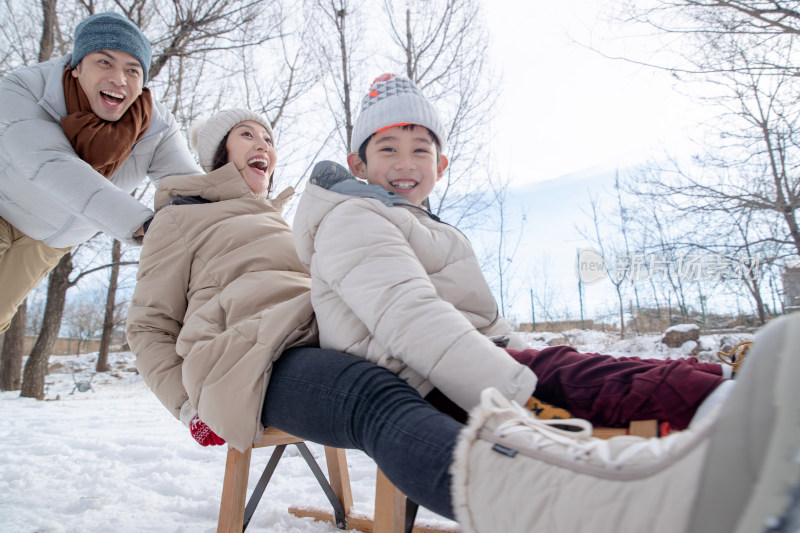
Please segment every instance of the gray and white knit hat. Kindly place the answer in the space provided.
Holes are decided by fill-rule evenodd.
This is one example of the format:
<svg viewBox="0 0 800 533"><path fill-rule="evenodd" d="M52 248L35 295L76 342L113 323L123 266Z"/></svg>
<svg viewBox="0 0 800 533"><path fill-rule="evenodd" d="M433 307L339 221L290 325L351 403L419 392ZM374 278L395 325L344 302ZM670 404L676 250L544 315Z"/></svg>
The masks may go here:
<svg viewBox="0 0 800 533"><path fill-rule="evenodd" d="M445 132L441 119L433 106L410 79L392 74L383 74L374 80L367 95L362 100L360 111L353 127L351 145L355 152L373 134L391 127L410 124L425 126L437 137L442 153L445 146Z"/></svg>
<svg viewBox="0 0 800 533"><path fill-rule="evenodd" d="M143 86L148 81L152 55L151 45L146 37L138 27L132 22L118 13L112 12L105 12L92 15L80 22L74 32L74 41L70 67L74 68L86 55L103 49L120 51L129 54L138 60L143 69Z"/></svg>
<svg viewBox="0 0 800 533"><path fill-rule="evenodd" d="M198 156L200 164L204 171L209 172L213 171L214 158L220 144L233 127L245 121L254 121L265 127L274 144L274 135L269 121L262 115L249 110L238 108L231 108L217 113L207 120L193 125L190 132L190 143Z"/></svg>

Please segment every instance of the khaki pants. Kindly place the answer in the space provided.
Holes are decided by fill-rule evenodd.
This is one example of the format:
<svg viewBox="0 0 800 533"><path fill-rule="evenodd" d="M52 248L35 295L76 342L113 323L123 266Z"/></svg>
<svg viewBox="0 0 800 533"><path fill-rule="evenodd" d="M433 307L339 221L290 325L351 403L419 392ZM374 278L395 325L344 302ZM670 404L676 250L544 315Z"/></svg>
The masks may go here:
<svg viewBox="0 0 800 533"><path fill-rule="evenodd" d="M65 253L69 252L71 248L56 249L40 241L35 240L24 234L0 217L0 333L5 332L9 327L18 307L27 296L39 283L58 263Z"/></svg>

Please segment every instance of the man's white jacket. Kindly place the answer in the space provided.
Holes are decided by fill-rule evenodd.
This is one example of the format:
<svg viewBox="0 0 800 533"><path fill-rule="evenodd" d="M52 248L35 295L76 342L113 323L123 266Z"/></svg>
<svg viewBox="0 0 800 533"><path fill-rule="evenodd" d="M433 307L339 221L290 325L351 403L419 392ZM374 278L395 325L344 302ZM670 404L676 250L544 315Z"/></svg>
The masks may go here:
<svg viewBox="0 0 800 533"><path fill-rule="evenodd" d="M129 195L147 176L157 185L161 178L170 175L192 175L200 172L176 121L163 105L155 101L151 122L142 139L135 144L131 154L108 180L78 157L62 129L60 119L67 114L62 81L63 71L72 56L63 57L20 69L0 80L0 216L28 236L57 248L73 246L89 239L100 230L123 242L135 242L133 234L154 212Z"/></svg>

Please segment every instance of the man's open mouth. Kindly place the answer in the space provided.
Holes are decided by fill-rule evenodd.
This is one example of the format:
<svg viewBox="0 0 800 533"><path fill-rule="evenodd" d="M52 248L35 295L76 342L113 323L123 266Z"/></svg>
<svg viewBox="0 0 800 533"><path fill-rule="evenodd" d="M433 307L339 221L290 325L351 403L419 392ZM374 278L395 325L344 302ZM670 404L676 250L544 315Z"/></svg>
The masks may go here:
<svg viewBox="0 0 800 533"><path fill-rule="evenodd" d="M106 91L100 91L101 99L106 103L111 106L117 106L123 102L125 98L124 94L114 92Z"/></svg>

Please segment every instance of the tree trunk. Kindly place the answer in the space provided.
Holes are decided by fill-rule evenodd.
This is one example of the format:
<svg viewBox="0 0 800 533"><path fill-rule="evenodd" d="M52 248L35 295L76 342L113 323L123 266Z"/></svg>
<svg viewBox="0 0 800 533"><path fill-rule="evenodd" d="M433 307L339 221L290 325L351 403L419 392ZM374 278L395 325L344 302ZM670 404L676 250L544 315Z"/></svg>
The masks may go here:
<svg viewBox="0 0 800 533"><path fill-rule="evenodd" d="M21 375L24 344L27 303L25 299L17 310L5 335L2 350L0 353L0 390L7 391L20 390L21 384Z"/></svg>
<svg viewBox="0 0 800 533"><path fill-rule="evenodd" d="M96 368L96 372L107 372L111 370L108 364L108 357L110 346L112 340L115 323L114 318L115 304L115 300L118 283L121 255L121 242L115 239L112 248L112 254L110 278L105 309L105 313L101 340Z"/></svg>
<svg viewBox="0 0 800 533"><path fill-rule="evenodd" d="M616 285L616 290L618 299L619 307L620 331L619 335L620 339L624 339L625 333L624 310L624 305L620 285Z"/></svg>
<svg viewBox="0 0 800 533"><path fill-rule="evenodd" d="M66 300L66 294L69 287L69 276L72 271L72 255L69 253L64 255L49 277L47 300L43 320L42 328L24 368L21 396L39 399L44 399L44 383L50 354L57 339Z"/></svg>
<svg viewBox="0 0 800 533"><path fill-rule="evenodd" d="M413 43L413 36L411 26L411 11L408 7L406 10L406 44L405 48L406 56L406 74L408 78L416 83L419 81L416 78L413 66L414 62L414 59L412 55Z"/></svg>
<svg viewBox="0 0 800 533"><path fill-rule="evenodd" d="M346 10L343 8L336 12L337 25L339 33L342 69L342 85L345 122L346 141L348 152L356 151L360 148L351 146L352 132L353 128L350 98L350 88L348 50L346 41L345 30L346 17L347 15Z"/></svg>
<svg viewBox="0 0 800 533"><path fill-rule="evenodd" d="M763 326L767 322L767 317L765 313L765 307L759 283L756 274L751 267L748 272L749 281L748 288L749 288L754 300L758 315L759 324Z"/></svg>
<svg viewBox="0 0 800 533"><path fill-rule="evenodd" d="M40 49L38 62L43 62L49 60L53 55L55 43L55 30L57 22L57 0L41 0L43 14L42 35L40 41Z"/></svg>

